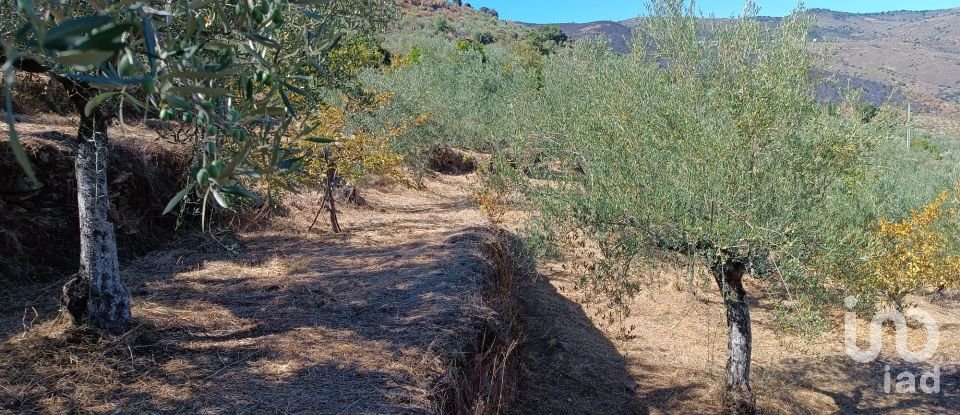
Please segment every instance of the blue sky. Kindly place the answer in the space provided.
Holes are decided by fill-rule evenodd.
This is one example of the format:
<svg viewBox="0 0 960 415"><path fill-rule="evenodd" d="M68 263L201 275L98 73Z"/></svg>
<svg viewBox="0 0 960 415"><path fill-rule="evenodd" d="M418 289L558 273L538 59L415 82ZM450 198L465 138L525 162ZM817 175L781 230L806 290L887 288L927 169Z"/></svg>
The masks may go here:
<svg viewBox="0 0 960 415"><path fill-rule="evenodd" d="M496 9L503 19L537 23L552 23L583 22L601 20L621 20L638 16L643 12L643 0L464 0L477 8L484 6ZM921 10L960 7L960 0L806 0L806 8L822 8L850 12L876 12L894 10ZM695 4L706 14L713 13L719 17L727 17L742 11L743 2L736 0L700 0ZM756 0L761 9L759 14L770 16L782 16L789 13L796 5L796 0Z"/></svg>

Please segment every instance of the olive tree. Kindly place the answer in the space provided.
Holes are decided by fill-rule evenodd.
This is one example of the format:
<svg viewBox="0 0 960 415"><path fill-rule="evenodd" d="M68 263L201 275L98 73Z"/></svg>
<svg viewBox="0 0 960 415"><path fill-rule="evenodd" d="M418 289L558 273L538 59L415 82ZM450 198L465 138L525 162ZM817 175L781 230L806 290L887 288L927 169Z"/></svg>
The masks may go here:
<svg viewBox="0 0 960 415"><path fill-rule="evenodd" d="M553 232L564 227L581 230L598 246L600 257L583 284L606 296L614 307L629 312L628 298L644 287L637 268L666 248L701 262L721 294L728 334L724 410L729 413L754 413L757 407L750 383L752 334L746 279L750 274L771 279L771 286L797 295L799 288L822 289L824 277L810 269L811 261L843 237L834 235L839 218L829 216L826 207L845 197L866 168L874 144L887 138L884 120L865 123L853 111L832 113L817 102L814 62L806 36L811 22L801 13L794 13L775 28L755 20L757 9L748 1L743 18L712 23L696 18L692 6L681 0L649 3L650 16L645 18L632 55L621 58L605 47L584 43L544 61L544 89L534 104L540 134L550 153L540 167L551 182L527 185L542 227Z"/></svg>
<svg viewBox="0 0 960 415"><path fill-rule="evenodd" d="M113 227L109 219L109 182L106 173L108 126L115 117L123 121L123 108L136 107L163 120L191 128L197 134L201 154L190 184L171 199L167 213L187 198L197 197L226 208L236 198L252 195L237 178L242 175L254 179L291 166L289 147L299 140L329 141L311 134L316 126L294 122L317 107L328 74L321 58L344 33L368 31L383 25L391 15L388 0L238 0L225 2L204 0L108 1L43 1L17 0L15 10L4 9L4 34L0 39L5 83L5 110L13 152L28 175L36 182L32 165L19 142L10 94L17 71L47 74L65 87L80 118L76 142L76 169L81 239L80 272L64 289L65 306L75 320L116 334L125 330L131 319L130 299L120 275ZM253 164L248 156L253 149L267 149L271 155L266 163Z"/></svg>

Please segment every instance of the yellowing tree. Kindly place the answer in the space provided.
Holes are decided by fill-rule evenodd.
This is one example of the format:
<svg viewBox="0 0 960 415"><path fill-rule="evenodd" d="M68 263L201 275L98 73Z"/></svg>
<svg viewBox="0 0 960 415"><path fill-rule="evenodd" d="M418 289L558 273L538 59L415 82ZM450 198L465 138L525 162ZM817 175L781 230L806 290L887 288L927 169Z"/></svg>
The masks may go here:
<svg viewBox="0 0 960 415"><path fill-rule="evenodd" d="M393 93L383 93L364 99L354 99L343 97L347 102L344 108L329 105L322 108L307 121L318 126L315 133L334 142L331 147L322 142L313 142L306 145L306 151L316 153L328 151L330 157L314 157L306 164L308 177L323 176L330 167L336 170L336 174L352 184L358 184L367 177L373 175L380 176L401 182L406 180L402 172L405 159L391 147L392 141L406 133L411 127L425 122L425 116L419 116L396 125L385 125L377 131L371 131L366 128L349 129L348 117L352 114L375 112L388 104L392 97Z"/></svg>
<svg viewBox="0 0 960 415"><path fill-rule="evenodd" d="M350 129L349 117L353 114L367 114L381 110L393 98L393 93L383 93L375 95L353 98L346 96L342 97L345 103L343 107L324 105L314 112L305 122L315 127L314 134L323 138L316 140L307 140L303 147L305 155L305 178L313 183L322 182L325 188L325 207L329 212L333 232L340 232L332 192L334 187L340 185L359 186L367 177L378 176L406 184L411 184L403 172L406 159L393 148L394 141L405 134L413 127L428 122L429 116L420 115L396 124L383 125L376 129L364 127Z"/></svg>
<svg viewBox="0 0 960 415"><path fill-rule="evenodd" d="M960 252L956 235L945 225L956 224L960 216L956 205L960 198L960 182L953 193L952 207L947 204L952 201L950 192L944 191L928 204L919 209L912 211L908 217L899 221L880 220L876 232L877 241L875 253L868 263L869 278L867 282L875 289L892 301L899 311L903 309L905 296L926 287L948 288L960 286Z"/></svg>

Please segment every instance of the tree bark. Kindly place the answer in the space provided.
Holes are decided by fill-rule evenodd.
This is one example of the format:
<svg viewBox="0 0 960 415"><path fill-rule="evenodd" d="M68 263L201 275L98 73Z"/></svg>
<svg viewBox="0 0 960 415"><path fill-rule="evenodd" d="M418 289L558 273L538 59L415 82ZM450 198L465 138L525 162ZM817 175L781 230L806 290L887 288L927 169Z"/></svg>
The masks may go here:
<svg viewBox="0 0 960 415"><path fill-rule="evenodd" d="M337 213L335 204L335 200L333 192L333 188L335 184L336 174L336 170L332 167L327 170L327 180L325 192L326 192L326 197L325 197L329 204L328 206L332 231L335 233L341 233L342 231L338 221Z"/></svg>
<svg viewBox="0 0 960 415"><path fill-rule="evenodd" d="M32 59L18 58L12 65L18 70L31 73L46 73L65 87L71 102L81 116L75 165L78 202L81 251L80 269L76 277L63 286L62 303L77 324L87 324L117 335L126 330L131 320L130 296L121 281L114 229L109 219L109 197L107 175L107 129L108 119L101 108L94 109L89 116L85 114L85 108L90 99L96 96L97 90L86 82L78 81L57 74L44 65ZM0 61L6 62L6 56L0 52Z"/></svg>
<svg viewBox="0 0 960 415"><path fill-rule="evenodd" d="M121 333L127 329L131 319L130 297L121 280L113 225L109 219L109 199L107 175L107 120L98 109L90 116L82 116L79 129L75 168L77 183L81 248L80 269L78 276L64 287L64 304L77 324L88 324L114 334Z"/></svg>
<svg viewBox="0 0 960 415"><path fill-rule="evenodd" d="M752 414L756 413L756 406L755 397L750 386L750 373L752 346L752 338L751 325L745 290L742 281L747 269L746 265L738 261L724 261L713 265L711 269L723 297L727 321L728 333L728 355L723 400L724 412L731 415Z"/></svg>

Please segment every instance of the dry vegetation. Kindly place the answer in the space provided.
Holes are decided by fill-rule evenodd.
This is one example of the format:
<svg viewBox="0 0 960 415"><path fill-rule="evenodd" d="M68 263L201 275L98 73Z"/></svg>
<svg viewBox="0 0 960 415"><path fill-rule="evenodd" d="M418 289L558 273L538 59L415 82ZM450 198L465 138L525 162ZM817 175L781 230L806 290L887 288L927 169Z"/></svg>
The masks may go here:
<svg viewBox="0 0 960 415"><path fill-rule="evenodd" d="M641 269L646 288L630 303L631 316L612 323L607 319L609 309L576 288L583 271L578 266L594 250L580 247L581 240L573 237L563 250L564 257L541 263L534 272L539 279L531 280L520 303L524 313L525 342L521 352L522 373L517 408L522 413L615 414L669 414L716 413L719 406L726 353L724 320L716 318L725 311L714 281L705 279L707 270L695 268L693 279L687 277L689 262L678 256ZM940 348L930 363L908 364L896 356L892 327L884 335L885 346L879 360L866 365L857 364L844 353L843 315L838 312L830 318L826 332L816 334L785 332L775 319L776 300L762 294L750 297L754 332L754 366L753 383L761 410L767 414L948 414L960 404L957 364L960 353L960 327L953 323L959 319L960 293L954 292L940 296L910 299L920 308L931 313L941 324ZM940 363L943 395L883 393L885 366L890 364L894 385L898 374L909 369L915 373L932 370L934 363ZM912 328L907 339L912 350L920 350L926 339L922 327ZM750 278L748 292L765 293L764 282ZM518 213L509 214L508 228L521 224ZM861 340L868 324L860 320Z"/></svg>
<svg viewBox="0 0 960 415"><path fill-rule="evenodd" d="M5 275L65 275L76 268L76 208L71 143L78 118L35 113L52 104L18 96L23 115L17 125L48 189L23 193L26 180L0 141L0 251L8 254L0 268L0 370L0 414L105 414L128 413L211 414L643 414L714 413L720 407L726 351L722 298L704 268L672 254L635 271L644 288L628 304L630 315L610 320L611 307L577 288L586 272L581 265L598 252L585 238L572 238L559 248L562 255L536 264L518 237L528 216L506 203L511 195L480 184L489 169L490 155L433 146L430 167L447 175L428 174L419 189L373 183L363 190L363 206L339 203L341 235L308 229L322 198L316 192L289 196L275 218L232 216L231 231L182 235L179 241L126 263L122 276L133 297L134 328L117 338L74 326L57 310L61 279L24 278L14 286ZM834 310L821 333L786 332L774 310L781 304L763 280L747 279L754 333L753 384L764 414L862 413L945 414L960 406L960 312L960 292L908 298L941 322L940 348L933 361L940 362L943 394L887 394L882 391L886 364L893 373L931 370L928 364L907 365L888 346L876 362L858 365L844 353L843 315ZM919 114L917 124L943 133L960 133L957 121L942 114L960 114L957 105L944 103L943 90L957 87L958 78L905 78L902 73L927 71L955 61L954 44L933 47L938 35L919 33L915 27L932 23L943 36L953 36L957 10L907 17L820 17L824 35L843 33L838 71L877 80L901 79L932 112ZM157 246L173 228L173 218L160 218L159 209L178 187L187 159L175 149L144 137L156 135L143 126L111 128L113 220L128 258ZM406 15L422 19L439 16L460 24L478 12L437 0L404 0ZM888 67L859 59L877 55L881 39L899 38ZM911 63L908 52L919 47L944 58L928 67ZM916 350L925 340L922 329L911 328L909 340ZM884 344L893 345L893 329L888 329ZM882 69L863 72L862 64ZM868 23L851 26L856 18Z"/></svg>
<svg viewBox="0 0 960 415"><path fill-rule="evenodd" d="M824 42L830 51L830 69L848 75L879 82L899 89L922 108L918 125L933 132L960 137L960 127L956 122L960 100L960 47L958 40L960 21L960 8L923 12L897 12L857 15L819 10L814 11L817 18L815 37Z"/></svg>
<svg viewBox="0 0 960 415"><path fill-rule="evenodd" d="M56 283L5 292L0 361L0 413L243 413L496 413L497 406L516 400L507 413L630 414L710 413L716 408L724 359L722 305L713 285L685 279L685 263L664 262L646 272L647 290L633 301L629 337L620 338L619 324L609 325L597 306L576 289L578 257L589 252L567 246L566 257L538 265L516 262L516 282L505 264L523 260L520 241L506 237L515 259L509 260L496 233L487 230L487 220L469 199L475 180L473 175L429 178L424 191L388 187L365 192L369 208L345 207L341 219L347 234L305 233L317 195L295 197L286 215L237 236L197 237L179 247L161 250L128 264L124 274L135 296L136 328L120 338L100 338L56 318ZM844 355L839 314L827 332L813 337L782 333L773 321L773 303L762 297L751 298L755 312L755 385L766 413L876 413L939 414L960 403L955 374L949 369L960 354L960 332L955 325L944 325L938 358L943 358L943 396L885 395L880 391L884 365L893 364L895 372L907 369L888 348L876 363L860 367ZM932 301L915 298L940 321L956 321L960 298L953 293ZM519 224L518 213L508 213L508 227ZM470 397L489 396L482 409ZM506 292L514 293L516 308L507 300ZM755 280L749 292L764 292ZM915 330L910 343L924 340Z"/></svg>
<svg viewBox="0 0 960 415"><path fill-rule="evenodd" d="M0 363L0 413L322 413L326 414L443 413L495 413L509 401L513 371L507 361L514 349L509 293L511 273L497 235L488 229L486 220L468 200L471 181L464 177L428 180L424 191L397 189L367 192L368 208L347 208L340 216L347 233L339 235L306 232L317 195L304 195L292 201L289 214L260 229L232 236L198 237L131 262L123 272L134 297L135 328L119 338L99 338L56 318L55 285L6 293Z"/></svg>

